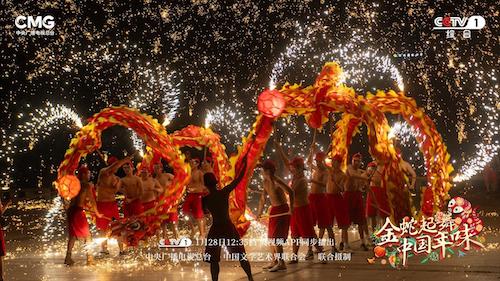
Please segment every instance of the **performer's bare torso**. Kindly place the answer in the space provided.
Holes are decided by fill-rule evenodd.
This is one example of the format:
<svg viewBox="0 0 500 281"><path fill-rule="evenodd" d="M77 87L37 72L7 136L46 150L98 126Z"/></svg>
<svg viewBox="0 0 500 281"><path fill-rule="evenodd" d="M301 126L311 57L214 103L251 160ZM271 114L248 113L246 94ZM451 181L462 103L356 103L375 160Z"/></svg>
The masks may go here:
<svg viewBox="0 0 500 281"><path fill-rule="evenodd" d="M153 178L149 176L145 179L141 177L142 187L142 194L140 198L142 202L149 202L155 200L159 191L156 187L160 184Z"/></svg>
<svg viewBox="0 0 500 281"><path fill-rule="evenodd" d="M191 178L190 182L187 187L187 192L190 193L202 193L206 191L206 189L203 182L203 173L201 170L197 169L193 169L191 173Z"/></svg>
<svg viewBox="0 0 500 281"><path fill-rule="evenodd" d="M353 176L357 176L362 177L365 171L361 169L355 169L353 166L349 165L348 167L348 171L347 180L345 185L346 191L363 191L363 190L365 186L365 181L362 179L356 178Z"/></svg>
<svg viewBox="0 0 500 281"><path fill-rule="evenodd" d="M323 193L325 192L328 179L328 171L326 168L322 168L318 166L316 166L313 171L312 178L313 180L311 184L311 190L310 192L314 194L317 193Z"/></svg>
<svg viewBox="0 0 500 281"><path fill-rule="evenodd" d="M161 186L165 188L171 185L172 182L174 177L172 174L168 173L162 173L158 175L154 178L159 182Z"/></svg>
<svg viewBox="0 0 500 281"><path fill-rule="evenodd" d="M93 183L89 182L86 183L82 182L81 186L81 190L77 196L73 199L71 200L70 205L70 206L74 206L82 208L85 208L86 203L89 199L90 201L91 191L93 187Z"/></svg>
<svg viewBox="0 0 500 281"><path fill-rule="evenodd" d="M166 189L170 186L172 182L174 177L172 174L168 173L160 173L160 174L155 177L155 178L159 183L162 188L162 189L160 192L160 194L164 194Z"/></svg>
<svg viewBox="0 0 500 281"><path fill-rule="evenodd" d="M294 198L294 207L298 207L303 206L309 204L308 197L308 189L307 182L304 176L298 177L294 177L292 181L292 189L294 192L295 197Z"/></svg>
<svg viewBox="0 0 500 281"><path fill-rule="evenodd" d="M99 174L97 184L97 202L111 202L116 200L115 195L121 186L120 178L113 174L110 174L102 169Z"/></svg>
<svg viewBox="0 0 500 281"><path fill-rule="evenodd" d="M327 193L332 194L338 194L342 192L343 192L344 184L345 184L346 176L340 169L332 169L332 171L328 174Z"/></svg>
<svg viewBox="0 0 500 281"><path fill-rule="evenodd" d="M278 183L273 182L272 180L267 177L264 177L263 185L266 192L269 196L270 200L272 206L278 206L282 205L287 204L287 199L283 189L277 186Z"/></svg>
<svg viewBox="0 0 500 281"><path fill-rule="evenodd" d="M135 200L140 198L142 191L142 185L141 180L138 176L132 175L128 175L130 176L126 176L121 179L122 185L122 190L125 196L125 198L127 202L131 202Z"/></svg>
<svg viewBox="0 0 500 281"><path fill-rule="evenodd" d="M381 187L382 178L383 166L379 165L378 165L373 173L372 177L371 175L370 186L374 186Z"/></svg>

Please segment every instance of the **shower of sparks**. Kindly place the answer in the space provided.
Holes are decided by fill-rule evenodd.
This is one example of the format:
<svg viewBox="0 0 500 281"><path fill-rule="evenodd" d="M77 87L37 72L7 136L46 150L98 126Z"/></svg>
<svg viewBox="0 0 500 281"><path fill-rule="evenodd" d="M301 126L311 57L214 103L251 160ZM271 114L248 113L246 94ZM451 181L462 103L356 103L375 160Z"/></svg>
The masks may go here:
<svg viewBox="0 0 500 281"><path fill-rule="evenodd" d="M29 120L24 123L17 126L14 134L8 136L6 140L3 140L2 147L0 150L0 158L7 158L17 153L26 152L33 149L34 146L41 140L49 136L55 131L59 130L64 126L70 129L78 129L82 127L82 122L80 116L74 111L66 106L47 102L45 107L36 110L28 115ZM19 140L29 143L27 145L19 146L15 142ZM24 118L25 114L20 113L17 118L21 119Z"/></svg>
<svg viewBox="0 0 500 281"><path fill-rule="evenodd" d="M313 43L322 39L310 39L312 33L308 32L304 37L298 40L294 40L292 44L286 48L285 52L280 55L272 70L269 84L270 88L275 89L277 80L283 82L292 79L287 79L286 71L296 72L296 67L301 67L300 73L305 73L310 72L311 75L315 75L324 63L330 61L338 61L342 67L344 72L340 82L352 87L359 91L364 92L368 90L375 90L375 87L365 88L376 80L383 81L393 81L394 85L402 92L404 89L403 79L399 71L392 61L390 56L386 55L379 55L380 51L370 46L371 41L369 35L365 31L353 30L350 41L346 43L340 43L331 39L327 40L327 51L322 52L318 50L324 48L314 47ZM299 32L303 34L303 28L299 27Z"/></svg>
<svg viewBox="0 0 500 281"><path fill-rule="evenodd" d="M12 163L17 152L27 152L53 131L36 127L29 133L17 128L16 116L44 106L47 99L53 103L70 104L83 116L87 117L111 105L132 105L166 123L204 124L206 111L223 102L241 113L243 126L251 127L255 113L255 99L265 86L278 87L287 81L310 84L325 61L337 60L345 70L344 83L362 94L375 88L402 90L423 106L447 144L458 174L454 181L467 180L480 171L488 161L498 153L498 91L495 71L498 61L494 47L498 45L499 37L493 32L499 28L498 7L487 1L475 1L455 7L463 14L483 14L488 26L480 31L473 31L470 40L457 34L457 38L449 39L444 33L432 31L432 21L448 4L444 1L413 1L405 5L394 2L366 2L358 0L338 3L306 1L276 1L263 5L250 1L242 1L229 6L217 1L191 1L187 6L170 3L155 6L146 0L137 12L121 1L99 2L89 6L74 1L34 2L5 1L0 13L6 20L2 41L6 47L2 49L2 81L7 81L0 104L2 118L0 158L13 168L21 169L20 163ZM276 121L275 137L280 139L289 154L307 156L313 134L300 116ZM19 36L13 21L18 12L34 13L50 8L56 15L55 36ZM48 147L42 151L44 166L53 168L61 161L65 147ZM217 118L210 124L221 136L239 143L246 131L237 136L238 128L219 126ZM19 182L10 171L2 174L2 188ZM40 185L40 176L48 176L46 172L34 174L25 186ZM367 151L366 141L354 141L352 150ZM329 137L323 132L317 143L325 148ZM274 157L272 146L268 145L264 157ZM135 147L143 149L143 144L133 140Z"/></svg>
<svg viewBox="0 0 500 281"><path fill-rule="evenodd" d="M271 77L269 83L269 89L275 89L278 82L278 79L285 70L285 69L291 65L291 58L297 58L311 42L311 39L307 37L311 33L307 32L305 37L299 37L299 39L293 42L293 43L286 47L285 51L280 54L277 61L275 63L271 72ZM303 34L304 32L303 28L297 23L297 34Z"/></svg>
<svg viewBox="0 0 500 281"><path fill-rule="evenodd" d="M496 74L494 69L487 73L475 70L474 75L476 81L474 89L474 94L477 102L469 104L469 112L473 117L478 125L478 134L481 142L475 144L476 152L474 156L465 160L465 164L458 170L458 174L452 179L456 182L460 182L468 180L473 176L481 172L490 161L496 157L500 148L499 139L499 112L500 106L498 90L499 90ZM476 107L482 107L482 112L476 113Z"/></svg>
<svg viewBox="0 0 500 281"><path fill-rule="evenodd" d="M64 220L63 199L59 196L55 196L52 202L52 206L48 210L46 214L44 219L45 225L43 229L43 233L42 240L45 243L49 243L55 238L59 237L64 234L61 232L62 224L61 224Z"/></svg>
<svg viewBox="0 0 500 281"><path fill-rule="evenodd" d="M407 143L409 142L411 137L415 138L418 134L417 130L416 130L412 127L411 127L405 122L397 122L392 125L388 136L390 139L395 138L401 143Z"/></svg>
<svg viewBox="0 0 500 281"><path fill-rule="evenodd" d="M333 60L340 63L346 73L341 81L362 95L377 88L398 90L415 99L433 121L448 147L456 173L452 179L457 183L473 179L499 152L498 114L500 109L498 83L499 8L494 1L473 0L453 5L459 16L479 14L486 18L487 26L466 39L458 31L455 38L447 38L445 33L431 30L433 19L449 9L449 1L370 1L238 1L230 5L222 1L192 0L184 3L140 1L133 7L124 1L7 1L2 1L0 16L4 18L0 67L1 92L0 107L2 125L0 132L1 189L26 188L27 194L35 188L46 199L49 195L42 179L55 176L67 145L45 145L58 130L75 131L84 125L83 119L109 106L128 105L156 118L165 126L177 126L174 131L188 124L211 126L229 150L235 149L255 121L256 97L265 87L280 88L286 81L311 85L324 62ZM50 260L45 266L43 275L34 277L44 280L58 278L51 269L62 267L67 242L65 214L62 199L15 200L7 233L18 232L22 239L8 246L7 260L26 256L30 262L39 257ZM126 257L97 260L95 267L84 269L108 276L111 272L174 271L181 275L194 272L196 280L210 280L209 271L198 262L160 261L145 257L145 253L159 252L154 242L149 245L141 244L135 253ZM292 116L276 120L273 138L280 140L289 157L309 155L313 132L300 116ZM404 158L423 174L425 168L416 138L419 133L403 122L392 122L391 136L400 140ZM38 15L47 13L55 15L55 36L19 36L14 22L15 14ZM262 187L261 173L256 171L249 187L248 207L255 211ZM253 220L245 238L264 240L268 231L262 221ZM144 153L144 142L133 131L114 137L110 145L131 138L136 151ZM335 123L330 122L323 131L317 133L317 148L324 151L329 143L329 127ZM367 141L359 133L350 149L367 153ZM270 139L262 158L279 161ZM96 253L102 240L93 226L91 233L95 240L87 248ZM188 236L190 230L180 211L179 229L181 236ZM90 157L85 160L94 173L102 163ZM109 240L112 256L119 255L116 240ZM74 254L83 256L81 243L77 243ZM32 275L35 262L22 267ZM498 243L489 243L489 251L498 250ZM497 228L486 228L491 234L499 233ZM267 251L267 248L253 249L248 252ZM286 181L292 178L280 169ZM357 232L353 227L349 232L353 236ZM189 250L204 252L201 247Z"/></svg>
<svg viewBox="0 0 500 281"><path fill-rule="evenodd" d="M30 120L18 125L14 133L2 141L2 148L0 148L0 159L5 160L7 169L2 172L2 177L0 184L2 190L8 190L13 181L12 175L14 171L14 161L16 153L24 153L33 149L37 143L46 138L56 131L64 128L72 130L76 130L83 127L82 120L76 112L69 108L63 105L46 102L45 107L37 109L33 112L26 115L20 113L17 118L22 119L26 117ZM3 135L5 135L5 131L2 129ZM42 181L40 175L38 181Z"/></svg>
<svg viewBox="0 0 500 281"><path fill-rule="evenodd" d="M134 130L130 129L129 129L131 136L133 147L134 147L136 151L138 151L141 157L144 157L145 145L144 141L138 136Z"/></svg>
<svg viewBox="0 0 500 281"><path fill-rule="evenodd" d="M252 125L253 121L251 117L243 113L239 104L232 105L229 103L221 102L223 103L207 111L206 125L210 125L215 132L221 135L221 141L228 147L236 148L236 146L241 144L241 139L247 135Z"/></svg>
<svg viewBox="0 0 500 281"><path fill-rule="evenodd" d="M419 150L420 145L417 141L417 137L421 136L420 132L403 121L404 122L395 122L391 127L389 134L389 138L397 140L397 142L401 147L404 152L402 158L412 164L415 169L419 172L425 172L425 167L422 153Z"/></svg>
<svg viewBox="0 0 500 281"><path fill-rule="evenodd" d="M179 86L182 81L174 82L176 79L176 74L173 70L169 72L168 68L164 69L158 65L155 69L147 68L151 63L147 63L145 67L139 67L137 73L139 84L139 86L133 89L133 95L129 103L130 107L135 108L142 112L150 114L154 113L159 116L163 116L164 120L171 120L175 118L179 107L180 91Z"/></svg>

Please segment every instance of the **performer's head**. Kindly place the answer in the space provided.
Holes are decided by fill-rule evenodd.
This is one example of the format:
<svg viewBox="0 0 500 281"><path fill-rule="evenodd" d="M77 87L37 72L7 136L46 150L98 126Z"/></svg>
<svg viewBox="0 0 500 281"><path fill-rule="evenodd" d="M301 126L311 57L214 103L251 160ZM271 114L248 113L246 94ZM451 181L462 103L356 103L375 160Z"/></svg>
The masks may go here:
<svg viewBox="0 0 500 281"><path fill-rule="evenodd" d="M361 153L357 152L359 153L354 154L352 157L352 164L353 168L357 169L360 168L362 159L362 157Z"/></svg>
<svg viewBox="0 0 500 281"><path fill-rule="evenodd" d="M202 170L207 172L211 171L213 166L212 165L212 159L209 157L207 157L203 162L201 165Z"/></svg>
<svg viewBox="0 0 500 281"><path fill-rule="evenodd" d="M146 167L141 167L140 174L142 178L147 178L149 175L149 169Z"/></svg>
<svg viewBox="0 0 500 281"><path fill-rule="evenodd" d="M274 162L274 161L267 159L269 160L264 161L264 162L262 165L264 175L266 175L270 177L273 177L275 174L276 170L276 166Z"/></svg>
<svg viewBox="0 0 500 281"><path fill-rule="evenodd" d="M304 159L300 157L296 157L290 162L290 166L292 174L297 175L302 175L304 172L305 167L304 160Z"/></svg>
<svg viewBox="0 0 500 281"><path fill-rule="evenodd" d="M192 169L198 169L200 165L200 159L198 158L191 158L189 162Z"/></svg>
<svg viewBox="0 0 500 281"><path fill-rule="evenodd" d="M340 154L336 154L332 159L332 167L335 169L339 169L341 166L343 159L343 158Z"/></svg>
<svg viewBox="0 0 500 281"><path fill-rule="evenodd" d="M163 166L161 162L162 161L158 161L154 163L153 166L154 173L157 175L161 174L163 171Z"/></svg>
<svg viewBox="0 0 500 281"><path fill-rule="evenodd" d="M118 161L118 158L114 156L109 156L107 159L107 165L109 166L113 164Z"/></svg>
<svg viewBox="0 0 500 281"><path fill-rule="evenodd" d="M316 165L320 167L326 166L325 165L326 154L325 153L320 151L315 154L315 157Z"/></svg>
<svg viewBox="0 0 500 281"><path fill-rule="evenodd" d="M77 175L80 181L89 181L90 179L90 172L87 166L86 165L82 165L78 170L78 175Z"/></svg>
<svg viewBox="0 0 500 281"><path fill-rule="evenodd" d="M210 192L211 193L216 192L217 190L217 179L214 173L208 172L210 173L205 173L203 177L204 181L204 184Z"/></svg>
<svg viewBox="0 0 500 281"><path fill-rule="evenodd" d="M133 173L133 169L134 171L133 165L130 163L125 163L122 167L123 170L127 176L134 174Z"/></svg>

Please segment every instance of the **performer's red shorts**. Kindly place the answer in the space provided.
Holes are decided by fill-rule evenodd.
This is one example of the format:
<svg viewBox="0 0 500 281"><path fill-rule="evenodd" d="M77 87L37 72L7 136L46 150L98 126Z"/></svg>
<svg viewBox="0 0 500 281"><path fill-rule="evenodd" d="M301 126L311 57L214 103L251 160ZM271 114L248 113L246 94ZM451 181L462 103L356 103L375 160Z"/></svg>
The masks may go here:
<svg viewBox="0 0 500 281"><path fill-rule="evenodd" d="M118 205L116 201L102 202L98 201L96 202L98 211L104 216L107 218L96 218L96 225L97 229L102 230L108 230L109 228L109 222L110 224L112 218L116 219L120 218L119 214Z"/></svg>
<svg viewBox="0 0 500 281"><path fill-rule="evenodd" d="M185 199L183 206L183 212L192 216L196 219L200 219L204 217L204 214L202 206L202 198L204 194L205 193L188 193Z"/></svg>
<svg viewBox="0 0 500 281"><path fill-rule="evenodd" d="M125 218L136 216L140 215L144 210L142 202L141 203L140 199L136 199L132 201L127 203L128 202L124 202L123 209L123 213Z"/></svg>
<svg viewBox="0 0 500 281"><path fill-rule="evenodd" d="M386 218L390 215L390 211L387 194L383 188L375 186L371 186L367 194L366 205L366 217L373 217L378 216L382 218ZM378 210L377 208L378 205Z"/></svg>
<svg viewBox="0 0 500 281"><path fill-rule="evenodd" d="M157 200L150 200L152 201L144 202L142 204L143 206L143 210L146 211L155 207L157 203Z"/></svg>
<svg viewBox="0 0 500 281"><path fill-rule="evenodd" d="M285 242L288 237L290 222L290 215L284 215L280 216L274 217L269 218L268 233L268 238L273 239L277 242L282 242L275 239L279 239ZM288 204L284 204L277 206L272 206L270 210L270 216L280 214L287 213L289 212L289 208Z"/></svg>
<svg viewBox="0 0 500 281"><path fill-rule="evenodd" d="M85 212L83 208L77 206L73 206L68 209L67 213L68 231L70 237L82 238L86 238L90 236L89 227Z"/></svg>
<svg viewBox="0 0 500 281"><path fill-rule="evenodd" d="M0 257L6 255L6 250L4 234L2 229L0 226Z"/></svg>
<svg viewBox="0 0 500 281"><path fill-rule="evenodd" d="M330 207L327 200L326 194L322 193L310 193L308 197L311 208L313 219L313 223L320 228L325 228L333 226L333 217L331 216Z"/></svg>
<svg viewBox="0 0 500 281"><path fill-rule="evenodd" d="M346 203L342 195L343 194L338 193L334 194L329 193L325 196L327 196L328 205L330 206L330 211L331 217L335 219L338 227L342 229L344 228L348 228L350 226L350 222L349 215Z"/></svg>
<svg viewBox="0 0 500 281"><path fill-rule="evenodd" d="M244 246L242 242L239 234L235 226L230 222L223 224L216 224L212 225L207 235L207 245L205 250L204 261L209 262L219 262L220 260L221 247L226 246L227 250L231 255L230 257L235 259L240 260L245 257L246 254Z"/></svg>
<svg viewBox="0 0 500 281"><path fill-rule="evenodd" d="M365 215L364 204L363 200L362 193L361 191L348 191L344 192L344 198L347 204L347 206L349 217L351 222L355 224L362 224L366 223L366 219Z"/></svg>
<svg viewBox="0 0 500 281"><path fill-rule="evenodd" d="M314 226L311 209L309 204L299 207L295 207L291 216L291 238L317 238L314 228Z"/></svg>

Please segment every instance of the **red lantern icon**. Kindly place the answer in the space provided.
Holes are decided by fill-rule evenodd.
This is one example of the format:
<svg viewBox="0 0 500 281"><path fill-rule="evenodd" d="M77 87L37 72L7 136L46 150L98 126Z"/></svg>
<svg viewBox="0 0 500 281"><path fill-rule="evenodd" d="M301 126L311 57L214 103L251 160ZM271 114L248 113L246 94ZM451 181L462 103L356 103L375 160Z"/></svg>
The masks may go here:
<svg viewBox="0 0 500 281"><path fill-rule="evenodd" d="M280 92L276 90L271 90L267 89L259 95L257 103L258 109L261 113L267 117L271 118L275 118L279 116L283 112L286 103L285 100Z"/></svg>

